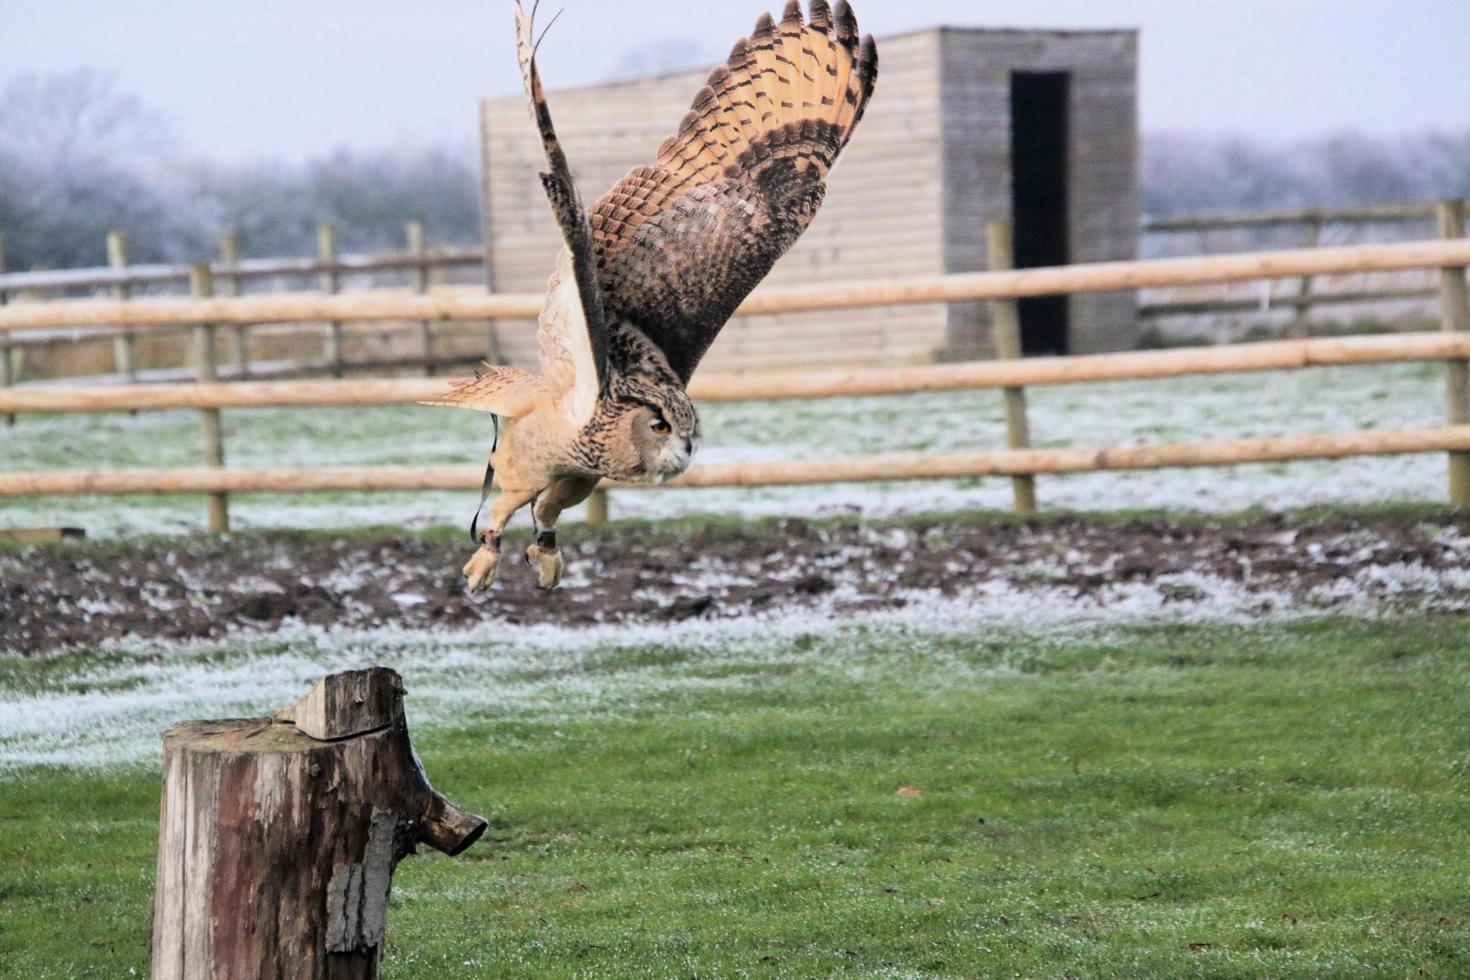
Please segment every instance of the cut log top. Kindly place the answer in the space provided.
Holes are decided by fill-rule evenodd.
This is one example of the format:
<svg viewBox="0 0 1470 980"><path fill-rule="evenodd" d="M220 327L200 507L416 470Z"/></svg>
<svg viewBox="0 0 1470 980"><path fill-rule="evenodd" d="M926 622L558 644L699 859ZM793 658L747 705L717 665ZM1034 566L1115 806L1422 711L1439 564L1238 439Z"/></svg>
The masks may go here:
<svg viewBox="0 0 1470 980"><path fill-rule="evenodd" d="M289 722L257 718L183 722L173 726L164 733L165 748L183 748L192 753L231 755L255 755L269 753L295 753L315 751L324 748L324 743L301 732Z"/></svg>
<svg viewBox="0 0 1470 980"><path fill-rule="evenodd" d="M321 745L395 727L404 721L403 702L404 688L400 675L385 667L333 674L317 681L306 695L290 707L278 711L269 719L238 719L184 722L166 731L165 742L187 742L192 751L227 753L293 752L316 750Z"/></svg>

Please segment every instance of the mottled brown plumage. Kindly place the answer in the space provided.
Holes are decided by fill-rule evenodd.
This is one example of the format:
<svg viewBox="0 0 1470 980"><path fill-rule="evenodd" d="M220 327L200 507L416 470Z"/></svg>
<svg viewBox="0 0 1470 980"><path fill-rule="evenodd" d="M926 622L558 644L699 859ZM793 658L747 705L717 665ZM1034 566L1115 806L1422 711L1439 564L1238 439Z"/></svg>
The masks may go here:
<svg viewBox="0 0 1470 980"><path fill-rule="evenodd" d="M803 23L799 3L789 4L779 30L764 16L751 38L737 44L726 65L715 68L676 135L660 147L657 165L635 169L593 206L590 223L601 270L600 284L609 321L631 321L662 350L673 369L686 383L723 325L812 221L824 197L826 176L849 138L877 78L877 49L871 38L860 44L850 6L839 4L835 31L825 3L812 4L812 24Z"/></svg>
<svg viewBox="0 0 1470 980"><path fill-rule="evenodd" d="M655 483L679 474L688 466L699 432L697 415L684 389L723 325L814 219L825 195L827 175L852 135L874 90L878 69L877 48L870 36L860 42L856 20L846 0L833 9L823 0L812 0L809 20L796 0L788 3L779 24L764 14L750 38L736 42L726 63L715 68L674 135L659 147L655 164L636 168L586 211L557 136L535 61L537 38L517 0L517 50L532 111L549 164L542 181L564 242L539 322L540 375L492 365L477 379L461 383L432 403L491 412L505 418L505 433L490 462L500 490L481 549L464 569L474 590L488 585L498 571L500 535L514 511L534 500L538 538L528 557L540 564L543 588L558 584L562 568L553 528L561 510L585 499L601 478Z"/></svg>

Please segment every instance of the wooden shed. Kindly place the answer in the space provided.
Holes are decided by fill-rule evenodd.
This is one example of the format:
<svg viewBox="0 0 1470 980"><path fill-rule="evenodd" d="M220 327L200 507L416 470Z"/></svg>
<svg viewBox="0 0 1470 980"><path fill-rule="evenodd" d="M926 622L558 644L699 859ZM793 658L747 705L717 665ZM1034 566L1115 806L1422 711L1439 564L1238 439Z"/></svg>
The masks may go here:
<svg viewBox="0 0 1470 980"><path fill-rule="evenodd" d="M826 204L807 234L777 266L766 284L778 285L971 271L987 268L984 226L990 218L1015 218L1018 264L1023 267L1136 258L1138 240L1137 35L1134 31L1042 31L945 28L880 39L881 77L869 113L830 179ZM706 359L706 369L726 371L841 364L910 363L983 357L992 353L985 305L961 303L737 319L728 326ZM555 120L588 204L631 169L652 161L658 145L675 129L708 71L689 71L551 93ZM482 106L487 261L492 288L505 291L543 290L559 241L536 175L543 167L540 149L522 97L487 100ZM1132 348L1136 339L1135 296L1129 293L1024 301L1021 313L1025 346L1030 353L1083 353ZM532 325L507 323L501 330L502 354L513 362L535 361Z"/></svg>

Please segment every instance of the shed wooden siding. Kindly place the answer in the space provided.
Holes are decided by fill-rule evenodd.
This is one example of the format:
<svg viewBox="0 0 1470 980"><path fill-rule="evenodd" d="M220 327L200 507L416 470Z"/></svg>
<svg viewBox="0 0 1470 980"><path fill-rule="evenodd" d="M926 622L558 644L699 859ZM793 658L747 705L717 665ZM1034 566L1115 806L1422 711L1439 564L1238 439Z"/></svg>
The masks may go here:
<svg viewBox="0 0 1470 980"><path fill-rule="evenodd" d="M959 271L984 267L984 218L1009 215L1009 72L1013 63L1022 70L1047 70L1051 62L1074 73L1073 247L1076 259L1133 257L1136 241L1134 36L1127 33L1000 32L936 29L881 40L882 71L876 95L858 133L830 178L827 200L814 224L767 280L773 286ZM883 363L919 363L985 352L989 344L983 309L935 305L736 319L727 327L704 361L708 371ZM661 141L673 133L708 73L701 70L550 93L551 108L585 198L591 202L632 168L651 162ZM493 289L536 292L544 288L559 242L536 173L545 166L523 97L483 102L487 261ZM1073 330L1079 350L1132 346L1132 295L1076 302ZM534 325L505 323L500 330L502 352L512 363L535 363ZM1103 94L1088 91L1095 79L1110 86ZM1095 323L1119 326L1093 335ZM1106 118L1092 119L1095 103Z"/></svg>

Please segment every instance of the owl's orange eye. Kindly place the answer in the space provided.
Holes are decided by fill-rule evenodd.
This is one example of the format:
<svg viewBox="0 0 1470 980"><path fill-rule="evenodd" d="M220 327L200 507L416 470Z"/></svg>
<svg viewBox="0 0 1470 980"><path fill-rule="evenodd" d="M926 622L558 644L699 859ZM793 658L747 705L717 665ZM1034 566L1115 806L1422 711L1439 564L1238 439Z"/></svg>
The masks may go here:
<svg viewBox="0 0 1470 980"><path fill-rule="evenodd" d="M657 419L651 423L651 430L660 436L665 436L671 433L671 427L667 422L662 419Z"/></svg>

